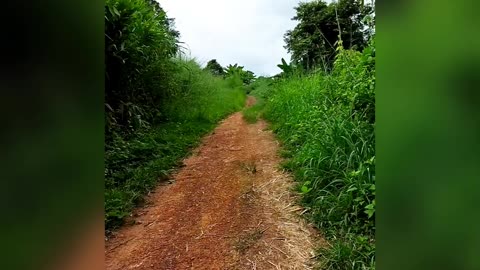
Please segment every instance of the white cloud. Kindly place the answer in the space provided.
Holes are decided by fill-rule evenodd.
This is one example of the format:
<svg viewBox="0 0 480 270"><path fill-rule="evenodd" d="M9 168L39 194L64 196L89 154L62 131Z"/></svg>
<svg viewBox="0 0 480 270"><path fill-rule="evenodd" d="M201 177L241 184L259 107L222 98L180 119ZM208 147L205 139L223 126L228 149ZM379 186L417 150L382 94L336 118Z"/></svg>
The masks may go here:
<svg viewBox="0 0 480 270"><path fill-rule="evenodd" d="M289 61L290 57L284 47L283 37L286 31L294 28L297 22L290 20L295 14L294 8L301 0L206 0L202 1L188 0L157 0L170 18L175 18L176 28L181 34L181 41L187 44L192 56L204 64L211 59L215 59L224 66L237 63L254 72L258 75L273 75L281 72L276 65L280 63L282 57Z"/></svg>

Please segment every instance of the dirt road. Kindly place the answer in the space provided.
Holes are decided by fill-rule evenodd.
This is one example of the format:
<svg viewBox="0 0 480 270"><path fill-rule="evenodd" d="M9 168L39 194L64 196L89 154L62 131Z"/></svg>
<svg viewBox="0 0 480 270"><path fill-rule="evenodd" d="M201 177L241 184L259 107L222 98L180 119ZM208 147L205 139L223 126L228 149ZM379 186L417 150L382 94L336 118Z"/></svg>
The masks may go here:
<svg viewBox="0 0 480 270"><path fill-rule="evenodd" d="M262 121L249 125L243 119L241 113L235 113L223 121L212 134L206 137L193 155L184 161L184 167L172 177L173 184L159 186L147 199L147 206L135 212L135 224L123 228L116 232L114 237L106 242L106 264L108 270L145 269L311 269L314 262L314 243L318 241L313 230L298 214L303 210L295 203L296 199L291 189L293 183L290 177L279 169L278 145L271 132L266 130L266 123ZM248 104L255 102L250 98Z"/></svg>

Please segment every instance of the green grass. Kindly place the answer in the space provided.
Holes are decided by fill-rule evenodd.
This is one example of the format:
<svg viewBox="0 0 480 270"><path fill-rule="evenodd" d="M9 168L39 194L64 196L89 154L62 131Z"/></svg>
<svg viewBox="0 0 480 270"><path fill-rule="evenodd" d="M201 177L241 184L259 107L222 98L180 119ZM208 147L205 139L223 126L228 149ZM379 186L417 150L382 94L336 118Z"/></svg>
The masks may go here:
<svg viewBox="0 0 480 270"><path fill-rule="evenodd" d="M173 94L171 98L162 105L162 112L165 118L170 121L187 120L203 120L211 122L216 122L225 116L225 114L231 113L242 109L246 98L245 91L240 78L229 78L225 79L214 76L208 72L201 70L200 66L193 60L188 61L182 61L183 68L180 72L173 75L181 91Z"/></svg>
<svg viewBox="0 0 480 270"><path fill-rule="evenodd" d="M265 101L263 99L257 98L257 99L256 103L252 106L248 108L246 108L242 111L243 115L243 118L249 123L256 123L261 116L261 114L265 105Z"/></svg>
<svg viewBox="0 0 480 270"><path fill-rule="evenodd" d="M180 161L197 145L201 138L215 127L217 123L227 115L241 109L245 102L245 93L241 84L217 78L202 69L193 61L183 62L186 67L183 72L175 74L177 82L182 84L183 92L174 94L168 101L162 104L163 122L152 127L139 130L132 136L126 138L118 134L114 134L113 140L106 145L105 160L106 169L105 174L105 225L107 233L121 225L124 220L143 199L146 193L154 188L159 181L166 179L173 169L178 166Z"/></svg>
<svg viewBox="0 0 480 270"><path fill-rule="evenodd" d="M262 116L263 111L266 104L266 99L270 92L271 88L270 87L273 80L265 78L261 78L256 80L253 84L249 86L247 92L256 98L256 103L252 106L243 110L243 118L249 123L256 123Z"/></svg>
<svg viewBox="0 0 480 270"><path fill-rule="evenodd" d="M284 167L293 172L298 183L297 190L303 194L302 202L309 211L308 217L325 235L331 247L320 251L320 259L325 269L375 269L375 168L374 103L374 67L372 63L373 50L366 50L363 54L349 51L342 51L336 61L334 70L329 74L318 72L308 75L280 79L271 86L263 114L266 119L271 123L271 127L283 144L283 156L288 157Z"/></svg>

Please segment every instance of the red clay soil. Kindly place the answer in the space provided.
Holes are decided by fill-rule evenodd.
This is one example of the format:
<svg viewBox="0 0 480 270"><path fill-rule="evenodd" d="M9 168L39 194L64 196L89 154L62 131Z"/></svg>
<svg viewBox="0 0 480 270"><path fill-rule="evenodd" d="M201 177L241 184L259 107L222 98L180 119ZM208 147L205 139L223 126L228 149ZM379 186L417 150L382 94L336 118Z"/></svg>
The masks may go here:
<svg viewBox="0 0 480 270"><path fill-rule="evenodd" d="M249 107L253 106L256 102L256 99L252 96L248 96L246 103L246 106Z"/></svg>
<svg viewBox="0 0 480 270"><path fill-rule="evenodd" d="M204 139L201 145L192 156L184 160L184 167L172 177L173 184L159 186L147 199L147 206L136 211L134 225L125 226L116 232L113 237L106 242L106 264L108 270L141 269L311 269L314 265L314 243L321 242L314 231L300 216L302 209L296 205L296 197L292 189L292 179L279 169L278 144L263 120L249 126L243 119L241 113L235 113L223 121L215 131ZM256 101L250 97L246 104L251 105Z"/></svg>

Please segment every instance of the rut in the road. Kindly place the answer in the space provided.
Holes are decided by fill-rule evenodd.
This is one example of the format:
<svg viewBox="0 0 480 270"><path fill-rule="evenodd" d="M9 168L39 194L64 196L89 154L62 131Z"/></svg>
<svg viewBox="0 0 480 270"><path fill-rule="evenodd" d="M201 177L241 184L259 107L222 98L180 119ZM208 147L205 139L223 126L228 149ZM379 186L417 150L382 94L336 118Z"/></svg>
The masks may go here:
<svg viewBox="0 0 480 270"><path fill-rule="evenodd" d="M236 113L224 120L214 132L205 138L202 144L193 155L184 161L185 166L173 177L175 183L165 186L160 186L148 199L148 206L137 211L135 225L125 227L117 232L113 238L106 243L107 270L139 269L310 269L314 262L314 253L315 233L298 214L303 210L295 204L295 199L291 190L292 180L278 168L281 160L277 155L278 145L271 132L266 130L266 123L262 121L249 125L243 119L241 113Z"/></svg>

